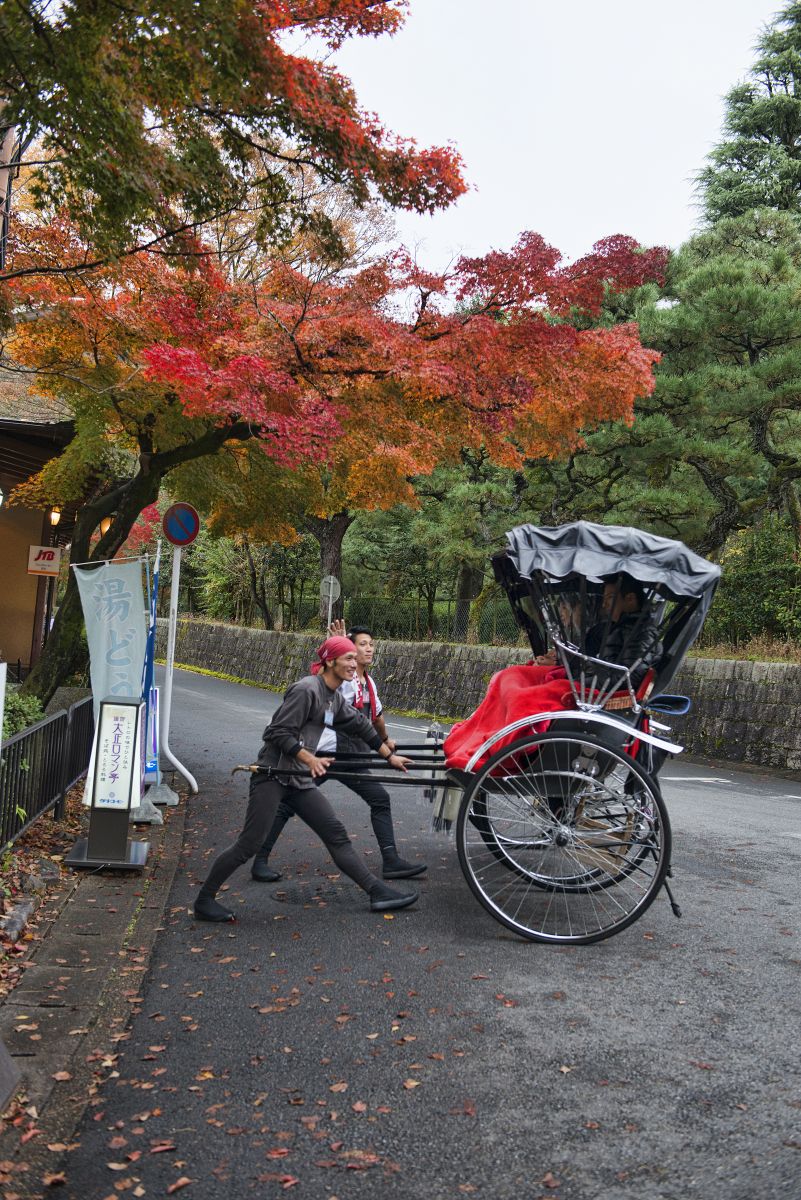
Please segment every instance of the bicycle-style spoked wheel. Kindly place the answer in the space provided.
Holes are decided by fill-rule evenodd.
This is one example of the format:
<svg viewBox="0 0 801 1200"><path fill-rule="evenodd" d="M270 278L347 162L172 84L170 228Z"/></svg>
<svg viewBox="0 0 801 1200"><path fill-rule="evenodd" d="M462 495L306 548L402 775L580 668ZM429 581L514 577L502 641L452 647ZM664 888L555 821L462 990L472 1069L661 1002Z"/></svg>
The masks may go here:
<svg viewBox="0 0 801 1200"><path fill-rule="evenodd" d="M664 882L670 861L671 839L668 815L655 781L628 755L590 735L559 732L528 736L495 754L475 775L465 791L457 822L456 837L461 867L474 894L494 918L527 939L550 942L580 944L601 940L627 927L649 907Z"/></svg>

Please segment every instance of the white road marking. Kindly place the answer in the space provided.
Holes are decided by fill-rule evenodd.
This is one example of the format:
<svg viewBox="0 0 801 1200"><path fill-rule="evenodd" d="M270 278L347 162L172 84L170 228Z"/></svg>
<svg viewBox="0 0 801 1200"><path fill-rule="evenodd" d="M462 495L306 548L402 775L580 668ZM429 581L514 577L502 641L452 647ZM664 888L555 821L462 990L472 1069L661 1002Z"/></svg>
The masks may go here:
<svg viewBox="0 0 801 1200"><path fill-rule="evenodd" d="M801 832L786 831L778 836L783 837L788 837L797 839L801 840Z"/></svg>
<svg viewBox="0 0 801 1200"><path fill-rule="evenodd" d="M387 726L395 729L399 729L419 733L423 733L429 727L424 723L418 726L411 726L388 720L387 722Z"/></svg>
<svg viewBox="0 0 801 1200"><path fill-rule="evenodd" d="M664 783L687 782L710 784L722 784L731 783L728 779L716 777L711 777L675 776L672 775L664 777Z"/></svg>

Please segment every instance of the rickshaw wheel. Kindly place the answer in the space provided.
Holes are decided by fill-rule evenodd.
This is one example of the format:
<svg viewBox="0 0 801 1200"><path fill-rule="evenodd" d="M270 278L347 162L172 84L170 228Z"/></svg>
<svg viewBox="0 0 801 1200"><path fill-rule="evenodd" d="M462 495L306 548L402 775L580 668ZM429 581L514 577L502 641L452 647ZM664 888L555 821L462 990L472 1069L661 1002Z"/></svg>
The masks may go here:
<svg viewBox="0 0 801 1200"><path fill-rule="evenodd" d="M552 943L588 944L622 931L646 911L663 885L670 861L671 837L668 815L655 780L624 752L591 735L559 731L524 737L496 753L473 777L464 794L457 821L456 838L460 864L473 893L494 918L524 938Z"/></svg>

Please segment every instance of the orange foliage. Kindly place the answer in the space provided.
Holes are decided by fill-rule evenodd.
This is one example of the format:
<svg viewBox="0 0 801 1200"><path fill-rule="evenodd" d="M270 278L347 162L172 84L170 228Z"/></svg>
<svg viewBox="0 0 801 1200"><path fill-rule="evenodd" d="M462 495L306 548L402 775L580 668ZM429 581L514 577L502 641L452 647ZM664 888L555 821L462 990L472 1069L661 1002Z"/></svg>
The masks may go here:
<svg viewBox="0 0 801 1200"><path fill-rule="evenodd" d="M492 252L481 259L461 259L449 275L426 274L402 252L357 271L324 276L272 261L257 290L227 282L209 263L191 273L168 267L163 259L138 254L95 272L24 277L14 284L15 300L38 318L19 324L13 349L17 359L43 373L36 385L69 397L88 442L100 437L142 452L165 450L206 426L249 431L277 464L302 469L306 510L322 516L350 507L376 508L414 500L408 480L467 449L484 445L495 463L515 467L528 457L556 456L577 443L580 429L606 419L631 417L635 398L651 391L656 353L641 346L635 326L579 329L567 322L570 312L597 313L606 287L623 290L660 275L664 252L643 252L628 238L609 239L574 266L560 267L558 253L533 234L523 235L511 252ZM44 229L28 229L28 244L17 256L30 265L54 256L78 264L85 249L66 224L57 222Z"/></svg>

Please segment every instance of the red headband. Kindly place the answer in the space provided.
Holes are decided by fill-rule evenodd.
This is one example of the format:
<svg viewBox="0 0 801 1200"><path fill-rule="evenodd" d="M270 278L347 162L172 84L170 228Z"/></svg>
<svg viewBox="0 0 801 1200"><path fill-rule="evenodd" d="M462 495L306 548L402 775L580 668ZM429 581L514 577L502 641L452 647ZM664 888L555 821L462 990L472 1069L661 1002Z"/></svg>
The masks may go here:
<svg viewBox="0 0 801 1200"><path fill-rule="evenodd" d="M349 638L342 636L334 636L325 640L318 648L316 652L317 660L310 665L311 674L317 674L326 666L335 659L346 654L356 652L356 646Z"/></svg>

